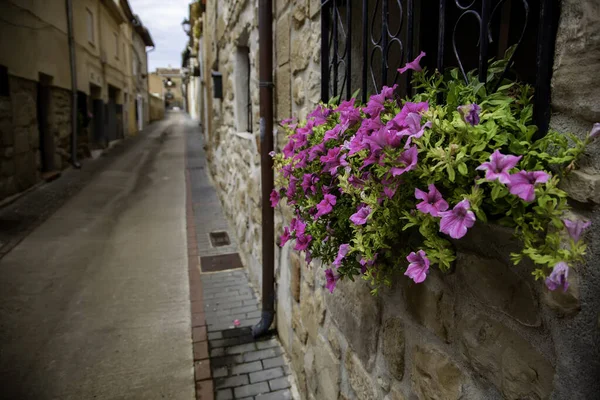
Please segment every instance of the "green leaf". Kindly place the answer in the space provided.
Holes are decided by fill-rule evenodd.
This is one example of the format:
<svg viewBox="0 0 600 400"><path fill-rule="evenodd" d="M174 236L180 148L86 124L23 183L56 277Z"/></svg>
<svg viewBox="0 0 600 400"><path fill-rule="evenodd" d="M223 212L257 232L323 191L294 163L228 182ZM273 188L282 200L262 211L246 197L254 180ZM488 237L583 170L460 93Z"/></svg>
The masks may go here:
<svg viewBox="0 0 600 400"><path fill-rule="evenodd" d="M457 168L460 174L464 176L467 176L468 174L468 169L466 164L464 163L460 163Z"/></svg>
<svg viewBox="0 0 600 400"><path fill-rule="evenodd" d="M448 177L451 182L454 182L455 180L455 172L453 168L450 164L447 164L446 166L446 170L448 174Z"/></svg>
<svg viewBox="0 0 600 400"><path fill-rule="evenodd" d="M352 98L356 99L358 96L361 90L359 87L355 92L352 93L351 98Z"/></svg>

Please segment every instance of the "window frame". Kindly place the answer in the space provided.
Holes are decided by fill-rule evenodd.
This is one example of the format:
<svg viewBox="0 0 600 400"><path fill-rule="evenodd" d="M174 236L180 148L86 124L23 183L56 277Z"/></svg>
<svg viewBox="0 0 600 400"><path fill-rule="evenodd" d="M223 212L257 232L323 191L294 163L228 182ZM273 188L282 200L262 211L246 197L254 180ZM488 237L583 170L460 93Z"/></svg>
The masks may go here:
<svg viewBox="0 0 600 400"><path fill-rule="evenodd" d="M119 36L117 32L113 32L114 37L115 41L115 59L118 60L119 60L119 46L120 42L119 40Z"/></svg>
<svg viewBox="0 0 600 400"><path fill-rule="evenodd" d="M88 43L95 47L96 44L95 26L94 13L90 9L86 7L86 15L87 35Z"/></svg>

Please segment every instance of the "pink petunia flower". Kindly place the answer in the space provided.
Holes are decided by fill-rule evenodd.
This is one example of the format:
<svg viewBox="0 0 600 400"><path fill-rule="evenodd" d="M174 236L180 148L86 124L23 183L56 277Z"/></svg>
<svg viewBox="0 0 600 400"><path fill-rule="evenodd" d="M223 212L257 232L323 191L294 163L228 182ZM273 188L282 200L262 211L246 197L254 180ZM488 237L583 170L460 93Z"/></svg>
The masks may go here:
<svg viewBox="0 0 600 400"><path fill-rule="evenodd" d="M562 219L563 222L570 236L574 242L578 242L584 230L585 230L591 226L591 221L584 221L578 220L574 221L566 219Z"/></svg>
<svg viewBox="0 0 600 400"><path fill-rule="evenodd" d="M491 154L489 162L485 162L475 169L478 170L482 170L486 171L485 179L488 181L492 181L497 180L504 184L510 184L510 177L509 170L515 167L517 163L521 160L522 156L505 155L496 150Z"/></svg>
<svg viewBox="0 0 600 400"><path fill-rule="evenodd" d="M398 176L403 174L408 171L415 169L418 159L418 151L416 146L412 146L407 150L402 153L399 158L398 161L404 165L403 167L394 167L390 169L392 176Z"/></svg>
<svg viewBox="0 0 600 400"><path fill-rule="evenodd" d="M280 200L280 192L275 189L274 188L270 195L270 200L272 209L273 208L275 208Z"/></svg>
<svg viewBox="0 0 600 400"><path fill-rule="evenodd" d="M314 216L315 219L317 219L324 215L328 214L329 213L333 210L333 206L337 203L337 198L333 195L329 194L325 194L324 198L321 202L317 204L316 209L317 207L317 212Z"/></svg>
<svg viewBox="0 0 600 400"><path fill-rule="evenodd" d="M409 147L412 139L417 139L423 136L425 128L429 128L433 125L431 121L427 121L425 124L421 125L421 115L416 113L409 113L405 120L407 128L402 131L397 133L398 137L409 136L404 147L405 149Z"/></svg>
<svg viewBox="0 0 600 400"><path fill-rule="evenodd" d="M301 184L301 188L302 187L305 194L310 193L314 193L316 192L316 188L315 184L320 180L316 174L304 174L303 176L303 180Z"/></svg>
<svg viewBox="0 0 600 400"><path fill-rule="evenodd" d="M361 274L365 274L367 267L373 266L375 263L377 259L378 255L376 252L371 260L366 260L363 258L361 258L361 260L359 262L361 266Z"/></svg>
<svg viewBox="0 0 600 400"><path fill-rule="evenodd" d="M423 250L419 250L417 253L411 252L406 258L409 262L409 266L404 274L410 278L416 283L421 283L426 279L429 269L430 265L430 261Z"/></svg>
<svg viewBox="0 0 600 400"><path fill-rule="evenodd" d="M346 256L349 252L350 248L349 244L341 244L339 248L338 253L335 259L332 264L338 267L340 266L342 261Z"/></svg>
<svg viewBox="0 0 600 400"><path fill-rule="evenodd" d="M393 98L393 93L397 87L397 83L391 87L384 86L379 94L373 95L370 98L368 103L362 110L367 114L373 119L378 118L380 114L385 108L384 104L386 100Z"/></svg>
<svg viewBox="0 0 600 400"><path fill-rule="evenodd" d="M391 120L385 125L390 129L397 130L399 131L407 127L407 123L406 119L409 114L413 113L420 114L424 111L428 111L428 103L426 102L414 103L410 102L406 102L403 107L401 111Z"/></svg>
<svg viewBox="0 0 600 400"><path fill-rule="evenodd" d="M329 149L326 155L320 157L320 161L325 164L323 170L329 172L332 176L336 174L339 166L347 166L348 164L346 160L346 154L341 154L341 147L334 147L336 148Z"/></svg>
<svg viewBox="0 0 600 400"><path fill-rule="evenodd" d="M291 222L290 223L290 229L295 232L296 236L300 236L305 234L306 225L303 221L298 218L292 218Z"/></svg>
<svg viewBox="0 0 600 400"><path fill-rule="evenodd" d="M282 247L289 241L290 237L290 231L288 227L284 227L284 231L283 233L280 237L280 247Z"/></svg>
<svg viewBox="0 0 600 400"><path fill-rule="evenodd" d="M470 209L470 204L468 200L464 199L455 206L451 211L439 212L439 216L441 216L440 225L440 231L447 234L454 239L461 239L467 232L468 228L470 228L474 225L476 218L474 214Z"/></svg>
<svg viewBox="0 0 600 400"><path fill-rule="evenodd" d="M305 250L309 247L310 243L312 240L312 236L310 235L301 235L296 238L296 245L293 250L300 251Z"/></svg>
<svg viewBox="0 0 600 400"><path fill-rule="evenodd" d="M553 291L562 286L564 293L568 288L569 284L567 278L568 280L568 275L569 269L568 265L564 262L559 262L554 266L553 270L550 275L546 278L545 283L549 290Z"/></svg>
<svg viewBox="0 0 600 400"><path fill-rule="evenodd" d="M342 130L342 125L338 124L330 130L326 131L323 139L323 143L324 143L330 140L335 139L337 140L339 135Z"/></svg>
<svg viewBox="0 0 600 400"><path fill-rule="evenodd" d="M383 186L384 186L383 191L385 195L386 196L391 199L394 195L399 185L399 183L397 179L389 178L391 179L385 178L381 182Z"/></svg>
<svg viewBox="0 0 600 400"><path fill-rule="evenodd" d="M322 143L315 145L308 150L308 161L312 161L322 155L326 153L325 143Z"/></svg>
<svg viewBox="0 0 600 400"><path fill-rule="evenodd" d="M461 106L460 105L457 109L465 121L466 122L473 126L478 125L480 121L479 114L481 110L480 106L475 103Z"/></svg>
<svg viewBox="0 0 600 400"><path fill-rule="evenodd" d="M288 199L292 199L290 198L294 197L296 190L296 185L299 179L292 175L292 176L289 177L289 183L288 187L286 191L286 196Z"/></svg>
<svg viewBox="0 0 600 400"><path fill-rule="evenodd" d="M420 65L420 61L426 54L425 52L421 51L421 53L412 61L408 63L403 67L397 70L402 74L405 73L408 69L413 70L417 72L422 71L422 67Z"/></svg>
<svg viewBox="0 0 600 400"><path fill-rule="evenodd" d="M332 294L336 286L337 282L340 278L339 275L336 276L331 268L325 270L326 278L326 283L325 287L331 292Z"/></svg>
<svg viewBox="0 0 600 400"><path fill-rule="evenodd" d="M418 210L424 213L428 213L434 217L438 217L440 212L446 211L448 208L448 204L443 198L441 194L437 189L434 184L429 184L428 188L429 192L427 193L415 187L415 197L423 201L416 206Z"/></svg>
<svg viewBox="0 0 600 400"><path fill-rule="evenodd" d="M522 170L517 173L510 176L510 182L508 183L508 187L511 194L515 195L527 202L532 202L535 198L535 186L541 183L545 183L550 179L550 175L544 171L526 171Z"/></svg>
<svg viewBox="0 0 600 400"><path fill-rule="evenodd" d="M350 217L350 221L352 222L356 225L364 225L367 221L367 219L371 212L371 209L367 206L361 206L355 214L354 214Z"/></svg>

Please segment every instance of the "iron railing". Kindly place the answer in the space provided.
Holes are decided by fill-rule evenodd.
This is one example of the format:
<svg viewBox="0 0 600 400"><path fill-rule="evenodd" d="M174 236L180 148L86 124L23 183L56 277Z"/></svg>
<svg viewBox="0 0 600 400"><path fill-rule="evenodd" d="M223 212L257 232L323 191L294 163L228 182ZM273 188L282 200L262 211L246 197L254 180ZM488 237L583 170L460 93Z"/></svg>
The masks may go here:
<svg viewBox="0 0 600 400"><path fill-rule="evenodd" d="M364 103L370 94L377 92L385 85L390 86L397 82L402 96L411 92L410 71L401 76L396 70L413 59L419 50L427 49L426 66L440 70L451 66L458 67L465 81L469 70L477 68L480 82L486 82L489 60L493 57L502 57L507 48L514 45L516 48L502 74L503 79L511 74L535 87L535 120L541 132L547 131L550 114L550 85L558 12L558 0L322 0L321 31L322 36L321 55L321 97L324 102L335 96L348 99L359 88Z"/></svg>

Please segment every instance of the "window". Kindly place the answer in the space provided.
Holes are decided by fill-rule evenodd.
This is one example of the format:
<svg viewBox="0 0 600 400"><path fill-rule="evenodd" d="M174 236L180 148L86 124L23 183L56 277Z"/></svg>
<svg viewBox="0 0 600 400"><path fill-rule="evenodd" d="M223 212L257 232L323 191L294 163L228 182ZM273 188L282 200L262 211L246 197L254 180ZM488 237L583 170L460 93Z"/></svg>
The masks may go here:
<svg viewBox="0 0 600 400"><path fill-rule="evenodd" d="M133 76L137 76L138 64L137 57L138 56L134 54L134 56L132 60Z"/></svg>
<svg viewBox="0 0 600 400"><path fill-rule="evenodd" d="M118 59L119 59L119 40L118 35L115 31L114 35L115 43L115 58Z"/></svg>
<svg viewBox="0 0 600 400"><path fill-rule="evenodd" d="M554 5L544 8L540 0L494 2L487 0L469 2L438 0L369 2L365 0L324 1L321 12L322 41L321 46L322 73L321 94L323 102L338 95L344 100L359 88L362 102L385 86L399 85L400 97L411 92L410 73L401 75L396 72L398 68L415 58L422 49L427 55L420 64L430 70L461 66L466 71L477 69L482 80L487 77L488 59L502 57L509 46L517 46L512 65L505 72L505 76L535 85L536 120L541 132L547 130L550 102L549 89L558 14ZM553 5L557 0L549 0Z"/></svg>
<svg viewBox="0 0 600 400"><path fill-rule="evenodd" d="M252 132L252 107L250 93L250 69L249 48L244 46L237 47L235 62L235 73L236 77L235 84L235 109L237 128L237 132Z"/></svg>
<svg viewBox="0 0 600 400"><path fill-rule="evenodd" d="M94 28L94 22L93 13L88 9L86 9L87 30L88 42L92 44L95 44Z"/></svg>

